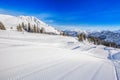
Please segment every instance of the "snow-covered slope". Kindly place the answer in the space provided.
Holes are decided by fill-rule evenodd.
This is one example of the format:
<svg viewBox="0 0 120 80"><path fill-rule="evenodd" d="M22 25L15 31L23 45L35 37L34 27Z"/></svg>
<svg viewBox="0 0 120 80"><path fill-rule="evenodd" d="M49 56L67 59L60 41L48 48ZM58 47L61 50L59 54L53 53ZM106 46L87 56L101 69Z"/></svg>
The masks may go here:
<svg viewBox="0 0 120 80"><path fill-rule="evenodd" d="M35 17L31 16L14 16L8 15L0 14L0 20L4 25L7 30L11 30L11 26L12 28L12 30L16 30L18 25L24 23L24 25L28 26L28 24L29 22L32 27L34 26L34 25L40 28L40 29L43 28L44 28L45 32L49 32L59 34L60 32L51 26L50 26L47 24L43 22Z"/></svg>
<svg viewBox="0 0 120 80"><path fill-rule="evenodd" d="M116 53L120 52L120 50L99 45L100 46L96 45L90 44L86 42L81 43L76 40L76 39L72 37L68 37L57 35L36 34L32 33L25 33L14 31L0 31L0 80L119 80L117 76L117 72L114 65L109 59L110 55L114 55Z"/></svg>

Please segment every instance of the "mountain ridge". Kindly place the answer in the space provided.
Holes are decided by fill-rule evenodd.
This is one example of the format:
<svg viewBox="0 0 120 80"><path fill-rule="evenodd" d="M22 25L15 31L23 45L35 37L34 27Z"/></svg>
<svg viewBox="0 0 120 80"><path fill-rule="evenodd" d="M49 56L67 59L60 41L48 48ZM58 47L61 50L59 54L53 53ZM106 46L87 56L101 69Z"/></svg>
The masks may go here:
<svg viewBox="0 0 120 80"><path fill-rule="evenodd" d="M24 16L22 15L18 16L14 16L10 15L0 14L0 22L2 22L6 29L7 30L17 30L17 26L20 24L24 23L24 24L28 29L28 25L30 22L30 25L33 29L34 25L41 29L42 28L44 28L44 31L47 33L51 33L60 34L60 32L51 26L50 26L39 19L33 16Z"/></svg>

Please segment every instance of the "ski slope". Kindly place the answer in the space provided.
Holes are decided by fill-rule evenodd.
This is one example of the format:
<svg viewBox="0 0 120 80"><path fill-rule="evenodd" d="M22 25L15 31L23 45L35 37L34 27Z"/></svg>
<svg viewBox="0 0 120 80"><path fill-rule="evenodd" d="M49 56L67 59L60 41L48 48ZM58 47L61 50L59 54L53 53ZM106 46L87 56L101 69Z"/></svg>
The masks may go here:
<svg viewBox="0 0 120 80"><path fill-rule="evenodd" d="M108 53L109 48L106 49L104 46L96 46L91 44L78 42L75 38L55 35L36 34L11 31L0 31L0 80L118 80L117 73L117 72L114 65L111 60L108 59L109 51ZM111 55L112 55L117 52L119 52L118 48L117 50L115 50L111 51Z"/></svg>

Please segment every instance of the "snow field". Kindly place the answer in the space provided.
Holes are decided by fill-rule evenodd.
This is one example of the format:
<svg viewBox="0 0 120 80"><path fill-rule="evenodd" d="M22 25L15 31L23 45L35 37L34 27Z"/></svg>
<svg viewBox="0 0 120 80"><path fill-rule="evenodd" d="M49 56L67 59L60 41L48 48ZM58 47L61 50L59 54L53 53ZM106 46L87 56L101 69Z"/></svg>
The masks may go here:
<svg viewBox="0 0 120 80"><path fill-rule="evenodd" d="M106 47L102 46L97 46L83 43L79 43L75 38L56 35L35 34L27 33L23 33L11 31L12 32L4 31L0 31L0 80L117 80L115 68L112 62L107 58L109 53L104 48ZM116 51L110 51L113 52L118 52Z"/></svg>

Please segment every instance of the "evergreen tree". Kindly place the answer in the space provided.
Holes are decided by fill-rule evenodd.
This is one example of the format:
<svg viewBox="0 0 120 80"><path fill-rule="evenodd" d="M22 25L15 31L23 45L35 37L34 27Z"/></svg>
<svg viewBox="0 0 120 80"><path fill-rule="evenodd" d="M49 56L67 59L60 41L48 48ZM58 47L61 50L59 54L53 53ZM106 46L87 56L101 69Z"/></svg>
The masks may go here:
<svg viewBox="0 0 120 80"><path fill-rule="evenodd" d="M35 33L37 33L37 28L35 24L34 23L34 28L33 28Z"/></svg>
<svg viewBox="0 0 120 80"><path fill-rule="evenodd" d="M29 22L28 25L28 32L31 32L31 26Z"/></svg>
<svg viewBox="0 0 120 80"><path fill-rule="evenodd" d="M1 21L0 23L0 29L2 30L6 30L5 27Z"/></svg>
<svg viewBox="0 0 120 80"><path fill-rule="evenodd" d="M19 24L17 27L17 30L21 32L22 30L23 32L22 28L23 27Z"/></svg>
<svg viewBox="0 0 120 80"><path fill-rule="evenodd" d="M27 30L27 28L23 22L22 23L22 27L26 32Z"/></svg>
<svg viewBox="0 0 120 80"><path fill-rule="evenodd" d="M86 35L83 33L82 33L78 35L78 40L80 41L82 41L86 40Z"/></svg>
<svg viewBox="0 0 120 80"><path fill-rule="evenodd" d="M25 27L25 26L23 22L22 23L23 30Z"/></svg>
<svg viewBox="0 0 120 80"><path fill-rule="evenodd" d="M42 29L41 27L40 32L40 33L44 33L45 32L43 27Z"/></svg>

